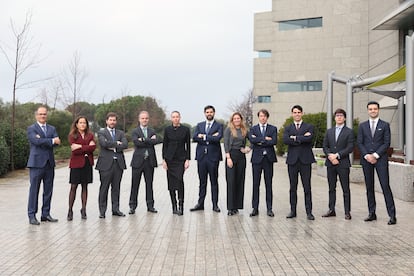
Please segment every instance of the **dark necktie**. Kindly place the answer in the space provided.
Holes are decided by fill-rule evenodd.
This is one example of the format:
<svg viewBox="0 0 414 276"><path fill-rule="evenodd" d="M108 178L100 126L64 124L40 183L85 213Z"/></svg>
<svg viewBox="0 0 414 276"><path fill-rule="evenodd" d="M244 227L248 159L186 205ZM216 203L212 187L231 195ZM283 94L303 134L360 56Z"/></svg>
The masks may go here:
<svg viewBox="0 0 414 276"><path fill-rule="evenodd" d="M261 131L263 138L265 136L266 130L266 126L264 125L262 125L262 130Z"/></svg>
<svg viewBox="0 0 414 276"><path fill-rule="evenodd" d="M113 129L111 129L111 135L114 142L115 140L115 130Z"/></svg>
<svg viewBox="0 0 414 276"><path fill-rule="evenodd" d="M208 124L207 122L206 134L208 134L210 130L211 126L211 125L210 121Z"/></svg>
<svg viewBox="0 0 414 276"><path fill-rule="evenodd" d="M296 129L297 131L300 127L300 124L298 122L296 125Z"/></svg>

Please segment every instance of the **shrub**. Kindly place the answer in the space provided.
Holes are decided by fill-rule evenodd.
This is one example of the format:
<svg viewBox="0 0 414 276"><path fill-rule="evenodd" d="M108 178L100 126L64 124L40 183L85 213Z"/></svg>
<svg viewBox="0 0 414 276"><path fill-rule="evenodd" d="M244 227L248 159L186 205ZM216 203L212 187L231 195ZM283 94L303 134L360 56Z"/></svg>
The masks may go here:
<svg viewBox="0 0 414 276"><path fill-rule="evenodd" d="M0 136L0 176L1 176L8 172L10 164L10 149L7 144L5 139L4 136Z"/></svg>
<svg viewBox="0 0 414 276"><path fill-rule="evenodd" d="M28 160L30 148L25 129L19 128L14 129L14 149L13 153L14 159L14 169L25 168ZM0 123L0 136L3 136L6 143L10 150L11 144L11 125L6 122ZM9 151L9 166L10 164L10 153Z"/></svg>

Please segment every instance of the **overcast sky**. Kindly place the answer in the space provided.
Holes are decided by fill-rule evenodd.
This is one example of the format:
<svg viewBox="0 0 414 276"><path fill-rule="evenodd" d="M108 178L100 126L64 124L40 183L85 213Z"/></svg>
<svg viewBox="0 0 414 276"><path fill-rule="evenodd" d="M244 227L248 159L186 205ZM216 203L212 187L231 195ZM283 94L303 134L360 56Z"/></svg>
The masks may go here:
<svg viewBox="0 0 414 276"><path fill-rule="evenodd" d="M182 114L182 121L193 124L204 119L203 107L208 104L216 106L216 117L227 120L230 113L228 109L229 103L242 97L253 85L253 59L256 55L253 50L253 13L271 10L271 0L120 0L116 1L94 0L75 0L67 1L45 0L0 0L0 45L10 45L12 41L10 22L10 18L19 26L23 23L27 10L32 12L31 34L34 39L33 45L41 44L41 56L47 58L25 74L22 80L29 81L59 74L69 64L76 50L80 53L81 63L88 74L80 93L81 100L96 103L108 102L126 95L141 95L154 97L167 110L167 118L172 110L179 110ZM0 54L0 98L7 103L12 100L12 72L4 57ZM49 85L45 83L36 88L17 91L17 98L20 102L35 101L40 89Z"/></svg>

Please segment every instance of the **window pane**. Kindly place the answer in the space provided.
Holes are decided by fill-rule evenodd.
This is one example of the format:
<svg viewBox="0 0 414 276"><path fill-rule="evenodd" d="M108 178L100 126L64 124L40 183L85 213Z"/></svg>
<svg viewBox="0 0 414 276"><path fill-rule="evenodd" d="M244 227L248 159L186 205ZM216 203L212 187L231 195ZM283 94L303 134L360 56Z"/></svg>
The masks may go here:
<svg viewBox="0 0 414 276"><path fill-rule="evenodd" d="M258 96L257 100L258 100L259 103L267 103L271 102L271 96Z"/></svg>
<svg viewBox="0 0 414 276"><path fill-rule="evenodd" d="M322 27L322 16L317 18L300 19L294 20L280 21L278 25L279 25L279 30L283 31L288 30L293 30L298 29L309 28Z"/></svg>
<svg viewBox="0 0 414 276"><path fill-rule="evenodd" d="M261 58L269 58L273 55L272 54L270 50L266 51L259 51L258 53L258 57Z"/></svg>
<svg viewBox="0 0 414 276"><path fill-rule="evenodd" d="M292 92L313 91L322 91L322 81L303 81L301 82L282 82L278 83L278 91L281 92Z"/></svg>

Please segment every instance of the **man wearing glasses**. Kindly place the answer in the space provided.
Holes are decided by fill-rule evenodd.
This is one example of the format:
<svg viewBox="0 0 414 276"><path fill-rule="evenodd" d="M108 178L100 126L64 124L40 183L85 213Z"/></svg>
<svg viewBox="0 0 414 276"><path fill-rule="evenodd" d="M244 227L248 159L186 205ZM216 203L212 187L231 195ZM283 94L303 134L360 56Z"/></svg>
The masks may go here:
<svg viewBox="0 0 414 276"><path fill-rule="evenodd" d="M349 178L351 163L350 164L349 154L353 151L354 145L354 135L352 129L345 126L346 114L345 110L339 108L335 112L335 118L336 126L327 130L323 143L323 150L326 157L325 165L327 166L327 174L329 189L329 211L321 217L335 217L336 215L335 207L336 199L336 186L338 175L342 187L344 204L345 220L351 220L350 208L350 191Z"/></svg>
<svg viewBox="0 0 414 276"><path fill-rule="evenodd" d="M27 135L30 146L30 152L27 166L30 170L30 185L28 203L28 211L29 223L33 225L40 225L40 222L36 219L36 214L38 210L38 196L40 188L40 184L43 180L43 202L41 216L41 222L55 222L59 221L50 215L50 208L55 171L55 162L53 148L61 143L57 133L55 127L46 123L47 119L47 108L44 106L40 106L35 113L36 121L33 125L29 126L27 130Z"/></svg>

